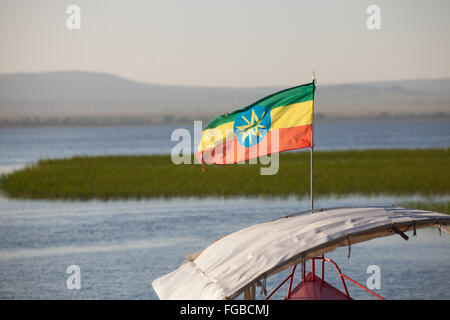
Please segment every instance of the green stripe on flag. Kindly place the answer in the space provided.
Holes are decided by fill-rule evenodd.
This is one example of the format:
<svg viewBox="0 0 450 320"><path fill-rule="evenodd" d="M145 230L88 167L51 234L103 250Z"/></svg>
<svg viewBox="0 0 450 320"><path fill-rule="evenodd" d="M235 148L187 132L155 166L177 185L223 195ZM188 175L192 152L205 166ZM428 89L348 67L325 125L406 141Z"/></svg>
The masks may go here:
<svg viewBox="0 0 450 320"><path fill-rule="evenodd" d="M245 111L251 108L256 105L261 105L271 109L286 106L294 103L298 103L313 100L314 96L315 87L314 83L310 83L299 86L283 90L263 98L242 109L234 111L235 112L225 115L220 115L214 118L208 125L204 130L214 128L218 126L235 120L240 113Z"/></svg>

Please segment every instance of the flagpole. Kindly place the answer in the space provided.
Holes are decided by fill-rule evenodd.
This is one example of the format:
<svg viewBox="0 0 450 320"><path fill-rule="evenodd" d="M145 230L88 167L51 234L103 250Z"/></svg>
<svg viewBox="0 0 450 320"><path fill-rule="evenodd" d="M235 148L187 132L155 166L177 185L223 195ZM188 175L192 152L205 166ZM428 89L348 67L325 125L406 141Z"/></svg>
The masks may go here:
<svg viewBox="0 0 450 320"><path fill-rule="evenodd" d="M314 184L313 179L314 159L313 155L314 147L314 99L313 97L312 114L312 118L311 137L310 158L310 193L311 213L312 213L314 209ZM315 73L313 70L312 77L312 81L315 85L316 80L315 77Z"/></svg>

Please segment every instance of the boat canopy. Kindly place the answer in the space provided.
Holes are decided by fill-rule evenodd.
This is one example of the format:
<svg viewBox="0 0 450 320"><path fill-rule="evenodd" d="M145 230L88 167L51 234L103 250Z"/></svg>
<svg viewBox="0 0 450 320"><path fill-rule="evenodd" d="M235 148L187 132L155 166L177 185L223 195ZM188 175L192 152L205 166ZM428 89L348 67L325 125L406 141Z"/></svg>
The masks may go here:
<svg viewBox="0 0 450 320"><path fill-rule="evenodd" d="M291 266L334 250L340 246L347 246L377 238L398 234L407 240L406 231L416 231L416 229L434 226L450 233L450 215L430 211L407 209L400 207L348 207L305 211L282 217L272 221L251 226L224 236L220 238L201 251L187 256L186 259L178 269L154 280L152 286L160 299L187 299L191 300L204 299L212 300L219 299L233 299L251 286Z"/></svg>

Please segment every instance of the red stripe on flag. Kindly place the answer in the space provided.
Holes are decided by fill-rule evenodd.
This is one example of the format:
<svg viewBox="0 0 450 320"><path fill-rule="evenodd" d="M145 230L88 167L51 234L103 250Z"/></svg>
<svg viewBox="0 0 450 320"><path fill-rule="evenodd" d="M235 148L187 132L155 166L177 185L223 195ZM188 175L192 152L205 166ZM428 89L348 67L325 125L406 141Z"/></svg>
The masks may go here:
<svg viewBox="0 0 450 320"><path fill-rule="evenodd" d="M230 164L252 159L272 153L311 147L311 137L312 125L305 125L301 126L287 128L270 130L261 142L251 147L247 148L239 144L236 139L228 141L217 147L203 150L203 159L202 156L202 152L195 153L198 162L203 163L203 161L208 164ZM278 142L271 140L275 140L278 135Z"/></svg>

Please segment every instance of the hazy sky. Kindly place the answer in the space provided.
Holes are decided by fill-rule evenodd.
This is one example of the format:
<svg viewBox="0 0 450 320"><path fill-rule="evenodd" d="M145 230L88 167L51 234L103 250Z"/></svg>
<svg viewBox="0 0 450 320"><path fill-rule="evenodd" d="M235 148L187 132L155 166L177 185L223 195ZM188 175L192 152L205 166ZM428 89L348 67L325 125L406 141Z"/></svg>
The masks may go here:
<svg viewBox="0 0 450 320"><path fill-rule="evenodd" d="M95 0L48 1L0 0L0 73L75 70L106 72L143 82L180 85L229 86L292 85L310 81L312 69L316 70L319 83L361 82L387 80L450 77L450 18L450 0L423 1L339 0L324 1L200 0L131 1ZM67 30L67 7L72 4L78 5L81 10L81 30ZM381 30L368 30L366 9L373 3L381 8Z"/></svg>

